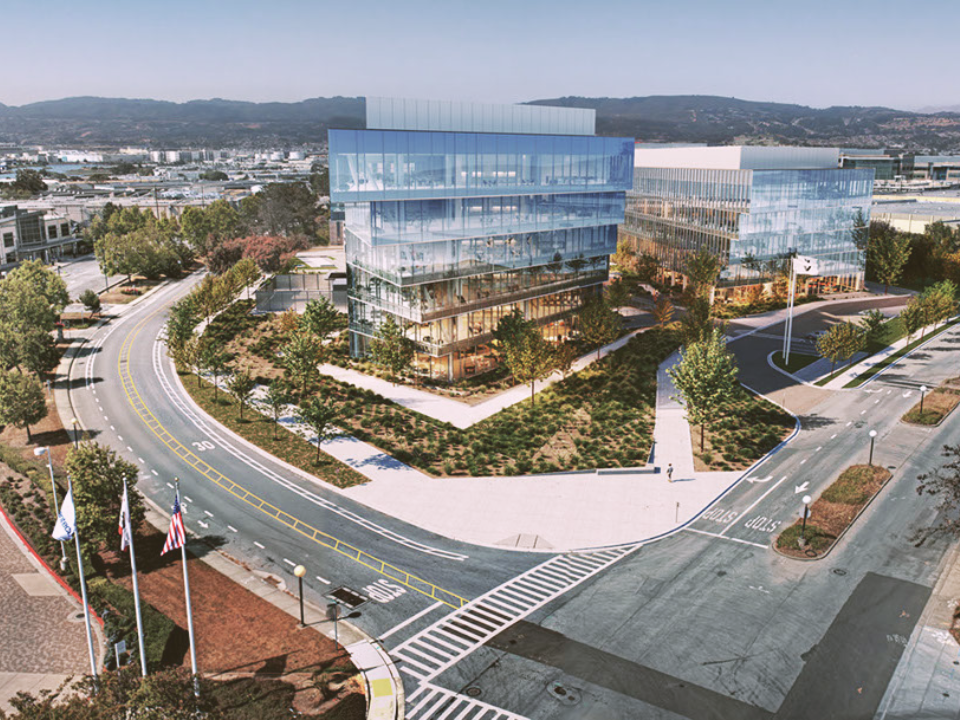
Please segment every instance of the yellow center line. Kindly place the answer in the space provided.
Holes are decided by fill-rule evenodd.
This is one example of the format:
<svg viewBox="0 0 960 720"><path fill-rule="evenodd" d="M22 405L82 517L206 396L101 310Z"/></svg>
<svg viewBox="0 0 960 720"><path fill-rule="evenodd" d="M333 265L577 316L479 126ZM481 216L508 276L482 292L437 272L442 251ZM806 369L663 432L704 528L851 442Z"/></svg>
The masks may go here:
<svg viewBox="0 0 960 720"><path fill-rule="evenodd" d="M462 597L377 558L370 554L282 511L213 468L174 437L156 418L143 400L129 370L131 349L135 340L147 322L165 308L161 307L144 317L124 339L117 362L117 369L126 398L144 424L160 441L210 481L227 492L299 534L407 587L412 590L454 608L463 607L468 601Z"/></svg>

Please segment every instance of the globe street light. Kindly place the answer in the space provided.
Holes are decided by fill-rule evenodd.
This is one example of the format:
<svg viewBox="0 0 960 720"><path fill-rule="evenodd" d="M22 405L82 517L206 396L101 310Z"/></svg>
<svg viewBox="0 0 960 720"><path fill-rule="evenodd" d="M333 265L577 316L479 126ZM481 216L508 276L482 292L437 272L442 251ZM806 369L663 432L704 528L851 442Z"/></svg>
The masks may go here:
<svg viewBox="0 0 960 720"><path fill-rule="evenodd" d="M924 396L928 389L924 384L920 389L921 393L920 410L920 414L922 417L923 412Z"/></svg>
<svg viewBox="0 0 960 720"><path fill-rule="evenodd" d="M294 569L294 575L298 578L299 588L300 621L300 626L301 628L305 627L304 612L303 584L303 580L306 570L303 565L297 565Z"/></svg>
<svg viewBox="0 0 960 720"><path fill-rule="evenodd" d="M78 431L79 422L77 418L73 417L71 420L73 430L74 440L75 449L78 449L79 445L79 429Z"/></svg>
<svg viewBox="0 0 960 720"><path fill-rule="evenodd" d="M799 540L799 544L801 548L805 546L805 529L809 513L809 507L812 500L811 496L807 495L802 497L803 509L803 514L801 531L801 535Z"/></svg>
<svg viewBox="0 0 960 720"><path fill-rule="evenodd" d="M52 454L48 447L35 447L34 452L36 457L46 454L48 459L48 466L55 507L54 512L59 515L60 510L60 506L57 494L57 490L54 478L54 474L52 462ZM60 540L62 555L60 562L61 571L65 571L67 562L67 557L65 551L64 541Z"/></svg>
<svg viewBox="0 0 960 720"><path fill-rule="evenodd" d="M869 430L870 444L870 449L869 462L868 464L872 467L875 437L877 436L877 430Z"/></svg>

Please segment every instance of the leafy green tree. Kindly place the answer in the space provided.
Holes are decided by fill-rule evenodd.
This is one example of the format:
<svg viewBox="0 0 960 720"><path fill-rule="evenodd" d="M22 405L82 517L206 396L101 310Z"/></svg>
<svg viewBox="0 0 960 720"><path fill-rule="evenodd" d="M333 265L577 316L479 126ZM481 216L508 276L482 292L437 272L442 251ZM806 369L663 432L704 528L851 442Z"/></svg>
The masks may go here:
<svg viewBox="0 0 960 720"><path fill-rule="evenodd" d="M195 298L192 294L176 302L170 309L166 326L166 343L170 354L179 366L192 365L181 354L187 342L193 338L195 329L199 322L199 315Z"/></svg>
<svg viewBox="0 0 960 720"><path fill-rule="evenodd" d="M877 309L873 309L863 316L860 322L860 326L863 331L867 342L873 341L878 335L881 329L886 322L886 318L883 312Z"/></svg>
<svg viewBox="0 0 960 720"><path fill-rule="evenodd" d="M52 269L44 265L38 260L29 260L22 263L8 274L4 281L5 286L19 288L30 287L45 300L55 317L70 301L65 281Z"/></svg>
<svg viewBox="0 0 960 720"><path fill-rule="evenodd" d="M308 300L301 318L301 327L322 340L326 340L331 334L342 326L342 317L333 305L326 298Z"/></svg>
<svg viewBox="0 0 960 720"><path fill-rule="evenodd" d="M672 321L675 312L675 308L671 301L662 293L658 295L654 305L653 316L661 328Z"/></svg>
<svg viewBox="0 0 960 720"><path fill-rule="evenodd" d="M190 244L199 255L206 255L211 249L211 230L207 218L206 210L193 206L189 206L183 212L180 219L182 237Z"/></svg>
<svg viewBox="0 0 960 720"><path fill-rule="evenodd" d="M705 340L713 331L716 326L712 313L712 307L708 299L699 297L694 297L687 303L686 312L680 320L680 334L684 344L688 346Z"/></svg>
<svg viewBox="0 0 960 720"><path fill-rule="evenodd" d="M921 543L928 539L939 537L955 538L960 536L960 476L960 444L955 445L944 445L941 454L946 460L943 465L932 472L919 475L917 491L918 495L927 495L937 499L934 525L926 528L920 528L910 537L914 542Z"/></svg>
<svg viewBox="0 0 960 720"><path fill-rule="evenodd" d="M884 228L875 229L872 225L871 238L868 253L868 262L876 278L884 284L884 294L888 292L889 286L896 283L900 278L904 267L910 256L910 238L898 232L888 225Z"/></svg>
<svg viewBox="0 0 960 720"><path fill-rule="evenodd" d="M950 317L956 310L956 300L957 288L951 280L944 280L924 290L920 297L920 302L925 326L931 323L935 324Z"/></svg>
<svg viewBox="0 0 960 720"><path fill-rule="evenodd" d="M270 382L264 395L263 400L269 411L274 423L274 440L278 440L278 435L279 419L289 402L289 392L283 380L279 378L276 378Z"/></svg>
<svg viewBox="0 0 960 720"><path fill-rule="evenodd" d="M295 332L291 337L281 348L281 363L292 381L299 389L300 398L305 396L309 385L319 380L320 375L318 366L322 361L325 349L319 339L307 333Z"/></svg>
<svg viewBox="0 0 960 720"><path fill-rule="evenodd" d="M707 249L702 248L696 252L689 254L686 258L683 265L683 273L689 284L688 290L692 297L710 300L711 291L716 283L722 268L719 258Z"/></svg>
<svg viewBox="0 0 960 720"><path fill-rule="evenodd" d="M225 181L229 179L227 174L218 170L207 170L199 175L199 179L209 181Z"/></svg>
<svg viewBox="0 0 960 720"><path fill-rule="evenodd" d="M661 268L660 263L656 256L648 252L642 252L637 256L636 273L639 280L644 283L654 283L657 279Z"/></svg>
<svg viewBox="0 0 960 720"><path fill-rule="evenodd" d="M213 384L215 395L214 402L218 402L219 379L226 373L228 358L225 352L218 346L213 343L205 342L202 347L201 352L201 365L203 369L213 375Z"/></svg>
<svg viewBox="0 0 960 720"><path fill-rule="evenodd" d="M514 336L507 344L505 350L505 364L518 383L529 384L531 391L531 406L535 406L535 382L549 376L557 367L557 359L551 344L545 340L537 327L531 323L528 331Z"/></svg>
<svg viewBox="0 0 960 720"><path fill-rule="evenodd" d="M251 197L256 199L246 198L241 203L241 217L248 233L268 236L300 234L316 238L319 211L317 197L306 184L299 182L291 183L272 183L265 186L262 191Z"/></svg>
<svg viewBox="0 0 960 720"><path fill-rule="evenodd" d="M622 330L622 317L602 298L593 298L584 305L578 317L580 333L587 344L597 344L597 357L599 360L602 347L616 339Z"/></svg>
<svg viewBox="0 0 960 720"><path fill-rule="evenodd" d="M246 289L248 300L249 294L250 286L261 278L261 273L255 261L251 258L243 258L235 264L231 270L231 274L235 277L240 287Z"/></svg>
<svg viewBox="0 0 960 720"><path fill-rule="evenodd" d="M708 337L685 347L681 352L680 362L667 371L679 393L678 399L684 403L687 416L690 422L700 425L701 431L700 451L703 452L706 428L721 417L724 407L738 391L737 369L733 355L727 350L724 334L719 328L714 328Z"/></svg>
<svg viewBox="0 0 960 720"><path fill-rule="evenodd" d="M324 166L311 173L309 180L311 190L319 197L329 197L330 193L329 176L329 169Z"/></svg>
<svg viewBox="0 0 960 720"><path fill-rule="evenodd" d="M15 180L3 186L3 192L4 196L14 199L25 199L31 197L47 190L49 186L43 181L43 176L39 171L32 169L17 169Z"/></svg>
<svg viewBox="0 0 960 720"><path fill-rule="evenodd" d="M136 488L138 473L136 465L126 461L109 447L89 441L69 450L66 465L68 474L72 478L74 499L77 516L77 525L81 540L90 550L95 551L102 545L113 547L117 540L117 520L119 516L123 490L123 482L126 477L129 490L129 497L132 527L137 528L144 519L144 508L142 499Z"/></svg>
<svg viewBox="0 0 960 720"><path fill-rule="evenodd" d="M633 251L629 243L622 235L618 240L616 253L611 258L613 265L622 272L632 274L636 273L637 269L637 255Z"/></svg>
<svg viewBox="0 0 960 720"><path fill-rule="evenodd" d="M908 340L924 325L925 313L919 297L910 297L906 306L901 312L899 316L904 328L907 332Z"/></svg>
<svg viewBox="0 0 960 720"><path fill-rule="evenodd" d="M35 376L5 371L0 376L0 424L26 429L28 442L32 444L32 438L30 426L42 420L48 413L42 385L39 379Z"/></svg>
<svg viewBox="0 0 960 720"><path fill-rule="evenodd" d="M79 300L91 314L91 315L99 311L101 307L101 303L99 295L94 291L90 289L86 289L79 297Z"/></svg>
<svg viewBox="0 0 960 720"><path fill-rule="evenodd" d="M936 221L927 225L923 233L929 240L938 255L955 253L960 249L960 231L956 230L950 226L941 221Z"/></svg>
<svg viewBox="0 0 960 720"><path fill-rule="evenodd" d="M557 344L554 350L554 354L556 369L560 371L565 379L572 371L573 365L579 356L578 350L572 342L566 340Z"/></svg>
<svg viewBox="0 0 960 720"><path fill-rule="evenodd" d="M492 345L500 358L504 358L507 346L517 338L528 332L533 325L532 321L526 319L519 308L514 308L510 313L501 317L494 332Z"/></svg>
<svg viewBox="0 0 960 720"><path fill-rule="evenodd" d="M607 285L604 292L605 298L610 306L615 309L625 306L630 302L632 295L629 287L622 280L618 279Z"/></svg>
<svg viewBox="0 0 960 720"><path fill-rule="evenodd" d="M822 335L818 339L816 345L818 353L823 357L831 360L832 366L831 372L833 372L838 361L851 359L855 353L862 349L865 341L865 333L862 327L849 322L844 322L833 325Z"/></svg>
<svg viewBox="0 0 960 720"><path fill-rule="evenodd" d="M38 376L50 373L58 367L61 355L52 336L45 332L34 329L30 329L18 338L18 365Z"/></svg>
<svg viewBox="0 0 960 720"><path fill-rule="evenodd" d="M337 420L338 414L336 406L319 397L314 397L302 404L299 410L298 420L307 425L316 434L317 448L316 463L319 464L322 443L339 435L340 431L332 424Z"/></svg>
<svg viewBox="0 0 960 720"><path fill-rule="evenodd" d="M370 351L373 361L382 368L394 378L407 372L411 367L415 356L416 348L414 342L407 337L403 329L392 316L387 315L386 320L382 322L370 344Z"/></svg>
<svg viewBox="0 0 960 720"><path fill-rule="evenodd" d="M229 382L229 389L239 403L240 411L240 418L242 421L244 407L248 404L257 385L256 381L247 370L243 369L234 373Z"/></svg>

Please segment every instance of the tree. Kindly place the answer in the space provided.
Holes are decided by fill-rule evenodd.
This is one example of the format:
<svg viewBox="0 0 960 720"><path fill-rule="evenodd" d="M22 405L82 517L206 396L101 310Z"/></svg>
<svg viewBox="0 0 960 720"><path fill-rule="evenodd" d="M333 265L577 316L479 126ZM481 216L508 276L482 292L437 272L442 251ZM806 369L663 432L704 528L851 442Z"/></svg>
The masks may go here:
<svg viewBox="0 0 960 720"><path fill-rule="evenodd" d="M666 371L680 394L677 399L684 402L688 421L700 425L701 431L700 451L703 452L706 427L721 417L724 406L738 390L736 363L732 355L727 349L724 335L720 328L714 328L708 337L684 348L681 352L679 363Z"/></svg>
<svg viewBox="0 0 960 720"><path fill-rule="evenodd" d="M629 243L623 236L618 239L616 252L611 259L616 268L623 272L632 274L636 272L638 263L637 256L631 248Z"/></svg>
<svg viewBox="0 0 960 720"><path fill-rule="evenodd" d="M870 237L870 228L865 219L863 212L861 208L857 208L853 223L854 227L851 231L851 238L857 249L861 252L866 252L868 248Z"/></svg>
<svg viewBox="0 0 960 720"><path fill-rule="evenodd" d="M290 340L281 347L281 363L298 389L301 398L305 396L309 385L318 380L320 375L318 367L324 355L324 347L317 338L307 333L296 332L291 335Z"/></svg>
<svg viewBox="0 0 960 720"><path fill-rule="evenodd" d="M56 342L50 334L36 329L28 329L18 340L18 364L28 371L40 376L50 373L58 367L60 359L60 352L56 346Z"/></svg>
<svg viewBox="0 0 960 720"><path fill-rule="evenodd" d="M575 345L571 342L565 340L557 345L554 350L556 369L560 371L564 379L571 373L574 362L578 359L579 354Z"/></svg>
<svg viewBox="0 0 960 720"><path fill-rule="evenodd" d="M264 402L269 410L274 422L274 440L278 440L278 432L279 419L289 402L289 394L286 386L282 379L276 377L268 386L263 398Z"/></svg>
<svg viewBox="0 0 960 720"><path fill-rule="evenodd" d="M317 448L316 463L319 464L320 460L321 444L326 441L340 434L339 430L333 426L338 414L335 406L318 397L314 397L301 405L298 416L298 420L304 423L316 434Z"/></svg>
<svg viewBox="0 0 960 720"><path fill-rule="evenodd" d="M920 303L922 310L924 325L931 323L935 324L950 317L956 311L956 299L957 287L949 280L944 280L925 289L920 297Z"/></svg>
<svg viewBox="0 0 960 720"><path fill-rule="evenodd" d="M884 294L888 293L889 285L897 283L910 256L910 242L908 237L899 233L887 224L886 228L875 233L872 227L867 259L876 278L884 284Z"/></svg>
<svg viewBox="0 0 960 720"><path fill-rule="evenodd" d="M231 270L237 279L241 287L247 289L247 296L249 300L249 289L251 285L259 280L261 276L260 270L252 258L243 258L236 263Z"/></svg>
<svg viewBox="0 0 960 720"><path fill-rule="evenodd" d="M370 352L374 362L385 370L393 377L399 376L409 370L413 362L416 351L415 343L407 337L403 329L396 321L393 316L388 315L378 329L374 338L370 344Z"/></svg>
<svg viewBox="0 0 960 720"><path fill-rule="evenodd" d="M205 256L206 265L211 272L218 275L225 273L238 263L243 257L245 248L242 240L238 239L234 239L214 244Z"/></svg>
<svg viewBox="0 0 960 720"><path fill-rule="evenodd" d="M538 328L531 324L529 331L514 337L507 345L505 349L505 363L519 384L530 384L531 394L531 406L535 405L535 382L549 376L557 368L557 362L555 354L549 342L544 339Z"/></svg>
<svg viewBox="0 0 960 720"><path fill-rule="evenodd" d="M924 324L924 310L921 302L919 298L915 296L910 298L906 306L901 312L899 316L904 328L907 332L908 341Z"/></svg>
<svg viewBox="0 0 960 720"><path fill-rule="evenodd" d="M194 331L199 321L198 307L195 298L192 294L181 299L171 307L166 325L166 342L170 354L178 366L193 364L182 354L185 346L194 336Z"/></svg>
<svg viewBox="0 0 960 720"><path fill-rule="evenodd" d="M114 450L94 442L85 442L68 452L66 466L73 483L73 496L76 509L78 531L82 542L94 552L102 545L113 546L117 541L117 519L120 514L124 478L128 484L132 528L136 528L144 520L144 508L142 499L136 488L138 469L135 465L120 458Z"/></svg>
<svg viewBox="0 0 960 720"><path fill-rule="evenodd" d="M241 216L248 232L255 234L289 236L299 234L316 238L317 220L319 213L317 197L304 182L272 183L267 185L251 199L246 197L241 203Z"/></svg>
<svg viewBox="0 0 960 720"><path fill-rule="evenodd" d="M30 168L17 170L15 180L4 186L4 195L15 199L26 198L36 195L47 190L49 186L44 182L42 174L38 171Z"/></svg>
<svg viewBox="0 0 960 720"><path fill-rule="evenodd" d="M638 257L636 263L636 273L639 280L645 283L653 283L657 278L660 271L660 263L656 256L648 252L642 252Z"/></svg>
<svg viewBox="0 0 960 720"><path fill-rule="evenodd" d="M605 287L605 297L608 303L612 308L617 309L626 305L631 301L632 295L629 287L621 280L617 279Z"/></svg>
<svg viewBox="0 0 960 720"><path fill-rule="evenodd" d="M4 282L8 287L31 288L45 300L54 315L59 314L70 301L65 281L52 269L43 265L40 260L30 260L22 263L16 268L10 272Z"/></svg>
<svg viewBox="0 0 960 720"><path fill-rule="evenodd" d="M244 407L248 404L257 385L256 381L247 370L241 369L233 374L229 382L229 390L236 398L240 407L240 418L242 421Z"/></svg>
<svg viewBox="0 0 960 720"><path fill-rule="evenodd" d="M616 311L611 308L603 298L593 298L586 303L579 314L579 320L580 334L588 344L597 344L597 359L600 359L600 352L603 346L617 338L622 330L622 318Z"/></svg>
<svg viewBox="0 0 960 720"><path fill-rule="evenodd" d="M330 335L342 325L341 315L332 304L325 298L312 299L307 302L301 320L301 325L306 331L325 341Z"/></svg>
<svg viewBox="0 0 960 720"><path fill-rule="evenodd" d="M928 495L936 498L936 524L931 527L918 529L911 538L916 542L921 543L929 538L938 536L955 537L960 536L960 473L960 444L952 446L945 444L940 455L948 460L931 473L925 473L918 476L919 485L916 492L920 495Z"/></svg>
<svg viewBox="0 0 960 720"><path fill-rule="evenodd" d="M714 331L715 324L712 314L712 307L708 299L699 297L694 297L687 303L686 312L680 320L680 334L684 344L688 346L704 340Z"/></svg>
<svg viewBox="0 0 960 720"><path fill-rule="evenodd" d="M860 322L860 326L864 334L865 340L869 342L876 338L880 330L886 322L886 318L881 310L873 309L863 316Z"/></svg>
<svg viewBox="0 0 960 720"><path fill-rule="evenodd" d="M671 321L675 313L675 308L671 301L662 293L657 296L654 307L653 314L654 318L662 328Z"/></svg>
<svg viewBox="0 0 960 720"><path fill-rule="evenodd" d="M199 179L209 181L225 181L229 179L227 174L218 170L207 170L199 175Z"/></svg>
<svg viewBox="0 0 960 720"><path fill-rule="evenodd" d="M832 366L831 373L833 372L838 360L848 360L864 346L865 334L863 328L848 322L834 324L826 333L818 338L816 345L818 353L823 357L831 360Z"/></svg>
<svg viewBox="0 0 960 720"><path fill-rule="evenodd" d="M85 289L78 299L85 307L91 315L99 311L101 307L101 303L99 295L94 291L90 289Z"/></svg>
<svg viewBox="0 0 960 720"><path fill-rule="evenodd" d="M28 442L32 444L32 438L30 426L42 420L48 414L42 385L39 379L35 376L5 371L0 376L0 424L26 429Z"/></svg>
<svg viewBox="0 0 960 720"><path fill-rule="evenodd" d="M720 261L717 256L705 248L701 248L697 252L689 254L686 258L683 267L683 273L688 280L690 293L693 297L705 299L709 301L712 290L722 269Z"/></svg>
<svg viewBox="0 0 960 720"><path fill-rule="evenodd" d="M204 342L202 346L200 362L202 368L213 375L213 385L215 393L214 403L218 401L219 378L226 373L228 359L225 352L220 347L213 344Z"/></svg>

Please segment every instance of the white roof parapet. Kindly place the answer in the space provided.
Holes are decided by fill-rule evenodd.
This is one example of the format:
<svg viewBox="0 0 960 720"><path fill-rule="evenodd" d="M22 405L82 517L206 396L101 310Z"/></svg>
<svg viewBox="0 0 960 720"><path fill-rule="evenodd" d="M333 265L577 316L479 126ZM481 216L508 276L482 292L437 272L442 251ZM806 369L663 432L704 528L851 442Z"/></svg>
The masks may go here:
<svg viewBox="0 0 960 720"><path fill-rule="evenodd" d="M701 169L836 169L839 165L839 148L776 146L737 146L670 148L645 148L641 145L636 145L634 167Z"/></svg>
<svg viewBox="0 0 960 720"><path fill-rule="evenodd" d="M463 101L445 101L371 97L366 99L366 128L372 130L400 130L530 134L591 136L595 134L596 110L532 105L490 104Z"/></svg>

